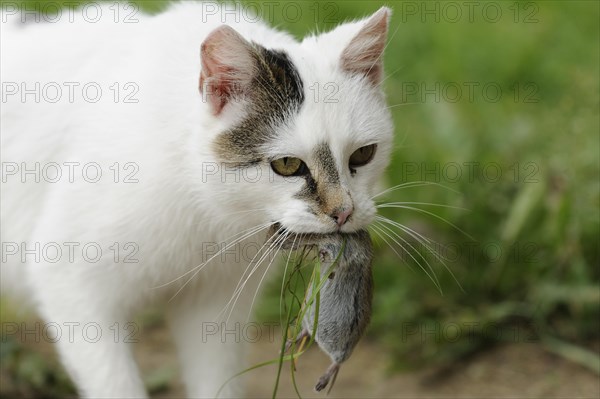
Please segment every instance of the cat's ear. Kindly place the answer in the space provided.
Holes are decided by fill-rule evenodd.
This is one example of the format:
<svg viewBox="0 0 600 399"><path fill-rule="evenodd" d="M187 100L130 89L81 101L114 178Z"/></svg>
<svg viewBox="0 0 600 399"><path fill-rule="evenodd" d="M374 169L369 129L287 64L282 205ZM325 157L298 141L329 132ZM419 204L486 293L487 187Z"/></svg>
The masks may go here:
<svg viewBox="0 0 600 399"><path fill-rule="evenodd" d="M364 76L374 85L378 85L381 81L383 70L383 52L385 48L391 10L386 7L382 7L369 18L343 51L341 57L341 66L344 71L354 74Z"/></svg>
<svg viewBox="0 0 600 399"><path fill-rule="evenodd" d="M201 45L201 73L199 83L199 88L203 97L210 105L214 115L220 114L225 105L237 95L241 94L249 85L254 76L256 70L254 53L255 51L251 44L247 41L231 27L224 25L210 32Z"/></svg>

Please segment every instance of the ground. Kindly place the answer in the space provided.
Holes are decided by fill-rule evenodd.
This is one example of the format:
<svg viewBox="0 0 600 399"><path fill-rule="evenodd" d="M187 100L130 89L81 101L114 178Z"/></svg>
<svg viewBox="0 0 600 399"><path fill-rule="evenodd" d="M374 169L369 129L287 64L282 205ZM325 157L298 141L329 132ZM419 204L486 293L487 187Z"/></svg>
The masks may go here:
<svg viewBox="0 0 600 399"><path fill-rule="evenodd" d="M580 366L546 351L540 343L524 343L500 345L486 351L480 352L471 358L443 368L431 366L422 370L395 372L390 369L391 360L384 348L374 337L366 337L358 346L353 355L342 367L329 398L422 398L439 397L478 398L600 398L600 381L598 375ZM153 396L159 398L184 397L183 385L178 381L179 370L169 332L163 322L159 321L144 327L141 331L135 352ZM329 358L314 346L298 360L296 378L303 397L325 397L324 393L314 393L313 387L319 377L329 365ZM276 373L275 365L253 370L248 375L248 396L252 398L271 397ZM44 393L21 386L15 391L15 382L10 380L5 357L1 371L0 397L47 397ZM280 343L275 339L272 343L266 339L250 346L250 363L254 364L271 359L278 353ZM51 344L44 341L27 340L23 345L26 353L42 353L46 367L55 368L56 358ZM296 397L290 381L289 367L286 363L283 372L278 396L282 398Z"/></svg>

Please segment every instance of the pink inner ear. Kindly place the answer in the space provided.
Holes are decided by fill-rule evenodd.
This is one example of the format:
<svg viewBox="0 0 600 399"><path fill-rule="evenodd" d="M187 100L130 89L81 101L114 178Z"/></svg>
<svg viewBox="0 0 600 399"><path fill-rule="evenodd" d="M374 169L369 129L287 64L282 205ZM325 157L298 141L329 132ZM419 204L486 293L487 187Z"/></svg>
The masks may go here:
<svg viewBox="0 0 600 399"><path fill-rule="evenodd" d="M201 60L202 68L199 81L199 87L200 91L211 106L212 111L214 115L219 115L234 94L241 91L251 80L254 67L252 55L253 48L248 42L229 26L224 25L211 32L201 45Z"/></svg>
<svg viewBox="0 0 600 399"><path fill-rule="evenodd" d="M382 7L365 24L342 53L341 62L343 70L353 74L362 75L368 78L373 85L379 84L381 80L383 71L382 57L386 42L390 12L388 8Z"/></svg>
<svg viewBox="0 0 600 399"><path fill-rule="evenodd" d="M208 61L209 57L202 57L202 68L199 85L201 93L202 93L211 105L214 115L219 115L234 91L233 82L225 76L234 74L235 70L213 62Z"/></svg>

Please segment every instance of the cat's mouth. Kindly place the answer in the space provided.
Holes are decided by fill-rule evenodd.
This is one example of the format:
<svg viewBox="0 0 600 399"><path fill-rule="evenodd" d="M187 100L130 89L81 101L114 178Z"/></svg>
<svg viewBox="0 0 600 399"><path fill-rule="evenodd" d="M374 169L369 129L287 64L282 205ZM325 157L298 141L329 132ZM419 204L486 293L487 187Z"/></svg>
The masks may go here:
<svg viewBox="0 0 600 399"><path fill-rule="evenodd" d="M328 235L323 233L296 233L286 228L276 221L270 227L267 234L267 240L277 244L281 248L287 250L297 250L301 248L316 246L322 239Z"/></svg>
<svg viewBox="0 0 600 399"><path fill-rule="evenodd" d="M299 236L324 236L337 233L342 233L342 229L335 229L328 231L294 231L286 227L279 222L273 222L269 229L267 233L267 240L274 240L278 238L283 236L287 237L283 240L289 240Z"/></svg>
<svg viewBox="0 0 600 399"><path fill-rule="evenodd" d="M296 250L301 246L300 242L296 242L297 234L294 233L287 229L278 222L272 224L267 233L267 241L279 242L282 249L291 249Z"/></svg>
<svg viewBox="0 0 600 399"><path fill-rule="evenodd" d="M277 236L281 236L285 234L290 234L291 232L286 228L278 222L274 222L269 229L267 233L267 239L271 239L273 237Z"/></svg>
<svg viewBox="0 0 600 399"><path fill-rule="evenodd" d="M341 231L338 229L325 230L313 231L307 230L295 231L292 229L286 227L279 222L274 222L269 229L268 237L275 235L288 235L292 236L301 234L320 235L330 234L335 233Z"/></svg>
<svg viewBox="0 0 600 399"><path fill-rule="evenodd" d="M350 223L347 223L342 226L332 226L328 228L327 227L320 229L310 230L312 229L303 229L297 230L294 228L289 228L278 222L273 221L268 231L267 238L269 238L275 235L287 235L291 237L299 235L325 235L339 233L351 233L359 230L354 226L350 226Z"/></svg>

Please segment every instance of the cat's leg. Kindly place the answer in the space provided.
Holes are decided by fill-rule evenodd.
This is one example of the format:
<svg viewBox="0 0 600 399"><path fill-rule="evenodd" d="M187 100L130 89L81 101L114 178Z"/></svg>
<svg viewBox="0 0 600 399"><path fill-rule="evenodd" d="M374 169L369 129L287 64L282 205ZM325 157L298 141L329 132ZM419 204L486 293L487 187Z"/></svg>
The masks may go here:
<svg viewBox="0 0 600 399"><path fill-rule="evenodd" d="M217 295L207 299L200 294L185 295L185 300L173 306L169 316L170 324L182 367L182 375L189 398L214 398L223 384L236 373L245 368L244 356L245 348L244 338L242 334L243 325L236 321L225 322L216 318L220 310L217 305L224 306L223 296ZM220 393L219 397L236 398L244 396L243 383L243 377L239 377L225 385Z"/></svg>
<svg viewBox="0 0 600 399"><path fill-rule="evenodd" d="M230 283L238 280L229 275L230 282L223 282L221 275L212 279L206 277L198 287L186 287L187 291L182 291L178 302L173 304L169 314L169 321L178 350L187 392L190 398L214 398L221 387L219 397L230 398L244 397L244 385L245 376L236 377L224 386L222 385L232 376L246 368L246 354L248 342L254 342L254 334L249 338L245 336L247 325L245 321L248 315L249 306L256 287L256 281L246 287L229 318L229 322L224 321L228 314L222 312L236 287Z"/></svg>
<svg viewBox="0 0 600 399"><path fill-rule="evenodd" d="M30 268L31 280L40 312L49 327L48 332L56 335L48 338L56 345L63 364L77 387L81 397L100 398L143 398L147 396L130 348L129 339L136 339L127 333L132 331L131 325L127 325L126 316L123 312L124 306L118 304L116 286L93 284L94 279L103 279L102 273L78 273L75 269L79 267L90 267L90 265L57 265L37 264Z"/></svg>

